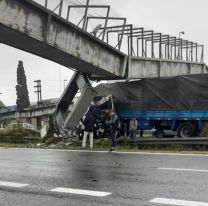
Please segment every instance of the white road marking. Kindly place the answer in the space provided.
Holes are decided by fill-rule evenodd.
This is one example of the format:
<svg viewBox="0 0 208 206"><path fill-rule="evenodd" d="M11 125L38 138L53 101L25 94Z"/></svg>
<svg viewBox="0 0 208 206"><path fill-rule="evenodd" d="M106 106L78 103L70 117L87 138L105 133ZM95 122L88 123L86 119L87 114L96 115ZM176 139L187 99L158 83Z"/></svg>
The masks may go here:
<svg viewBox="0 0 208 206"><path fill-rule="evenodd" d="M204 202L191 201L181 200L174 199L162 198L155 198L149 201L150 203L163 204L168 205L183 206L208 206L208 203Z"/></svg>
<svg viewBox="0 0 208 206"><path fill-rule="evenodd" d="M56 187L58 188L55 188L49 191L63 193L75 194L82 195L94 196L99 197L104 197L112 194L113 193L99 191L85 190L78 189L68 188Z"/></svg>
<svg viewBox="0 0 208 206"><path fill-rule="evenodd" d="M20 188L28 186L30 184L26 184L13 182L0 181L0 186L3 186L16 188Z"/></svg>
<svg viewBox="0 0 208 206"><path fill-rule="evenodd" d="M180 171L195 172L203 172L207 173L208 171L208 170L204 170L194 169L178 168L166 168L160 167L156 169L161 170L167 170L176 171Z"/></svg>

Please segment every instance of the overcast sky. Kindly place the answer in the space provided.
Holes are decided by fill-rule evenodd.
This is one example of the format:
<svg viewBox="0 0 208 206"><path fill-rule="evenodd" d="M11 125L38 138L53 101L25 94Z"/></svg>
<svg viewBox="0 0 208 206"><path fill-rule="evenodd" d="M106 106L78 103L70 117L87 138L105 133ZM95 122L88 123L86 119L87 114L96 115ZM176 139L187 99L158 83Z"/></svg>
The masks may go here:
<svg viewBox="0 0 208 206"><path fill-rule="evenodd" d="M175 36L181 31L185 32L183 38L200 43L205 45L205 62L208 62L207 52L208 44L208 28L207 24L208 14L207 10L208 6L208 0L127 0L104 0L102 1L110 5L114 8L115 13L127 18L129 23L142 27L148 28L157 31ZM16 82L16 71L19 60L22 60L24 65L25 71L27 78L27 83L29 91L30 101L32 102L37 100L37 96L34 92L34 80L38 79L42 80L43 99L54 98L60 97L60 95L63 90L65 79L69 80L73 72L62 66L44 59L16 49L2 44L0 44L0 54L1 58L0 63L0 94L0 99L7 105L12 105L16 103L16 92L15 88Z"/></svg>

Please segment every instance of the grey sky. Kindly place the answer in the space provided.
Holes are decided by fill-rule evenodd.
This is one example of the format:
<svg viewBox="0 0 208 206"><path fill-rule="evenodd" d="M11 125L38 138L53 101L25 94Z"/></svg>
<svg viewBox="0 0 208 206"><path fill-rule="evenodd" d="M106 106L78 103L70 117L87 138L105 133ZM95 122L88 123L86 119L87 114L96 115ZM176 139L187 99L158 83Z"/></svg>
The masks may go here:
<svg viewBox="0 0 208 206"><path fill-rule="evenodd" d="M132 23L135 25L140 26L164 33L177 36L180 31L185 31L183 38L197 42L205 45L205 62L208 63L207 53L208 29L206 22L208 18L208 11L207 13L208 4L208 0L128 0L130 1L122 0L102 0L107 4L111 5L114 9L115 13L119 13L119 15L128 19L128 23ZM30 101L36 101L36 95L34 92L34 80L41 79L42 81L43 99L59 97L60 95L60 90L63 91L64 79L71 79L72 71L57 64L38 57L2 44L0 44L0 54L1 58L0 65L0 69L1 73L0 78L0 91L4 94L0 94L0 99L7 105L15 104L16 100L16 93L15 89L16 81L16 70L19 60L23 61L26 74L30 98ZM98 1L94 0L94 3Z"/></svg>

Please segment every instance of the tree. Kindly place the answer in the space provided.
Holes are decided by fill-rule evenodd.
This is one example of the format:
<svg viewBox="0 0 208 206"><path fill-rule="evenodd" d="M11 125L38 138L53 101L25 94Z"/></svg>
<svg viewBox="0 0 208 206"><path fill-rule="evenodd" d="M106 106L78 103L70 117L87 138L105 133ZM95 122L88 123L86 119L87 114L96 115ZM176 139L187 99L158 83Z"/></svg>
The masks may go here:
<svg viewBox="0 0 208 206"><path fill-rule="evenodd" d="M18 67L17 70L17 81L16 90L17 98L16 103L17 107L17 111L20 111L30 106L30 104L28 92L26 80L26 77L22 61L19 61Z"/></svg>
<svg viewBox="0 0 208 206"><path fill-rule="evenodd" d="M0 100L0 108L1 108L5 107L4 103Z"/></svg>

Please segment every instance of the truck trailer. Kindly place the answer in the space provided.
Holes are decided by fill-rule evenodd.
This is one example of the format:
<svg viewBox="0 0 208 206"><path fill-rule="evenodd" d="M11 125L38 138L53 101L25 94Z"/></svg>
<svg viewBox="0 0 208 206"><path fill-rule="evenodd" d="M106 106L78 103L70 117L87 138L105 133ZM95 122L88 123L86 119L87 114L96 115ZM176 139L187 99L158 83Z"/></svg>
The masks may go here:
<svg viewBox="0 0 208 206"><path fill-rule="evenodd" d="M133 115L138 121L138 129L143 130L150 130L155 129L154 135L159 138L163 138L165 130L169 130L176 131L179 137L191 137L198 136L204 126L208 121L208 74L187 75L167 78L144 79L132 81L119 82L108 84L101 84L96 87L97 95L103 96L112 95L116 111L122 122L128 122Z"/></svg>

